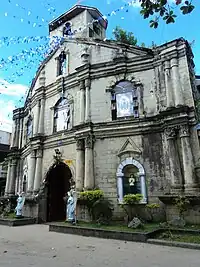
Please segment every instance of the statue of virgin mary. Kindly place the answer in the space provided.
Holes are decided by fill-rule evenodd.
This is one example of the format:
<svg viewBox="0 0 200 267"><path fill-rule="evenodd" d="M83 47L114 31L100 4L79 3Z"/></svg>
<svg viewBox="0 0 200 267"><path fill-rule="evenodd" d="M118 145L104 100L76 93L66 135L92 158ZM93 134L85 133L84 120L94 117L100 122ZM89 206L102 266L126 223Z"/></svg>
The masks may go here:
<svg viewBox="0 0 200 267"><path fill-rule="evenodd" d="M67 206L67 221L72 223L76 223L76 209L77 199L77 195L75 189L76 188L72 188L68 193Z"/></svg>
<svg viewBox="0 0 200 267"><path fill-rule="evenodd" d="M22 217L22 211L25 201L25 193L23 192L19 194L18 193L17 205L15 209L16 217Z"/></svg>

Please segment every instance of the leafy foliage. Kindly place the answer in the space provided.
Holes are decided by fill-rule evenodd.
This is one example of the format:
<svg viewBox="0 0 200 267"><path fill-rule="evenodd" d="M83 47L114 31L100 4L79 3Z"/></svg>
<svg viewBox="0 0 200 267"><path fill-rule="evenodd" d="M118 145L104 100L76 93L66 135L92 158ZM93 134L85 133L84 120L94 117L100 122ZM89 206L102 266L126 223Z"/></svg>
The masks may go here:
<svg viewBox="0 0 200 267"><path fill-rule="evenodd" d="M187 197L183 196L177 196L179 197L175 198L174 203L177 208L179 212L179 216L182 217L184 212L187 211L188 207L190 203L190 201Z"/></svg>
<svg viewBox="0 0 200 267"><path fill-rule="evenodd" d="M127 32L120 27L119 26L115 26L117 27L113 30L113 34L115 38L115 40L123 43L135 46L137 45L137 40L134 36L132 32Z"/></svg>
<svg viewBox="0 0 200 267"><path fill-rule="evenodd" d="M155 16L153 17L155 18L150 20L150 27L154 28L158 28L160 18L162 18L166 23L167 24L174 23L177 16L174 12L175 8L179 8L182 14L185 15L190 13L194 10L195 6L192 4L192 0L188 1L180 0L174 0L174 3L168 0L139 0L141 6L141 10L140 12L144 19L146 19L150 17L151 16Z"/></svg>
<svg viewBox="0 0 200 267"><path fill-rule="evenodd" d="M104 194L102 190L88 190L90 191L81 192L80 195L80 199L85 201L86 205L91 216L93 221L95 221L101 224L108 224L112 217L112 206L110 202L106 199L104 198Z"/></svg>
<svg viewBox="0 0 200 267"><path fill-rule="evenodd" d="M123 201L124 199L124 204L129 205L133 205L137 204L142 200L143 196L142 194L127 194L126 196L125 194Z"/></svg>
<svg viewBox="0 0 200 267"><path fill-rule="evenodd" d="M150 203L152 204L147 204L146 207L151 210L151 209L155 209L160 207L160 205L156 203Z"/></svg>
<svg viewBox="0 0 200 267"><path fill-rule="evenodd" d="M156 203L150 203L152 204L147 204L146 207L149 212L150 217L150 221L153 221L154 217L153 219L153 213L155 209L160 208L160 205Z"/></svg>
<svg viewBox="0 0 200 267"><path fill-rule="evenodd" d="M93 204L92 209L92 216L93 220L94 220L100 224L109 224L113 215L113 208L110 202L106 199L99 199Z"/></svg>

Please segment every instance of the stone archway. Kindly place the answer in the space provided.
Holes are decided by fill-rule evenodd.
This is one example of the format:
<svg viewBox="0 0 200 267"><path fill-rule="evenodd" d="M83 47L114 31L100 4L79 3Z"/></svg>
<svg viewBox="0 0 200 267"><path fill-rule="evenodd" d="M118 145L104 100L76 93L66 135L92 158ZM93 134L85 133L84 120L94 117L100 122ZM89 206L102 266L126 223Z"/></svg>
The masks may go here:
<svg viewBox="0 0 200 267"><path fill-rule="evenodd" d="M137 168L138 170L138 174L140 182L140 186L141 190L140 192L143 196L141 203L146 203L147 201L147 194L146 185L145 172L144 168L141 163L134 159L130 157L128 158L127 158L119 164L116 175L117 177L117 183L118 195L118 199L119 203L122 203L123 201L124 194L123 190L123 186L124 170L127 166L131 166L131 165Z"/></svg>
<svg viewBox="0 0 200 267"><path fill-rule="evenodd" d="M68 191L70 190L70 183L72 176L71 170L70 169L66 164L61 162L57 165L53 165L50 169L48 173L46 178L47 184L47 221L64 221L66 217L66 204L65 204L63 199Z"/></svg>

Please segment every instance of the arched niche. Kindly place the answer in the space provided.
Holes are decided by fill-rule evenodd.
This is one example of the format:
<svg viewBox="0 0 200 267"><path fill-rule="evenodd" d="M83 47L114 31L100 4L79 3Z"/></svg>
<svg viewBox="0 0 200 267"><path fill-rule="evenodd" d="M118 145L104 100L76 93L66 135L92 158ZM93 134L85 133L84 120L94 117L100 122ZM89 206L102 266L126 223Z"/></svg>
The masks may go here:
<svg viewBox="0 0 200 267"><path fill-rule="evenodd" d="M129 157L122 161L119 165L117 169L117 174L116 172L117 179L118 199L119 203L123 203L123 198L125 194L125 180L129 179L130 191L130 193L138 193L143 195L143 200L142 198L141 203L147 203L147 197L146 182L145 171L143 165L138 161L131 157ZM136 170L138 171L130 174L130 177L126 177L125 175L128 168L128 166L130 170L132 165L132 171L134 168L134 172ZM137 192L130 187L135 187L135 183L137 183L139 187L140 185L140 191L138 188ZM137 173L137 179L136 176L135 176Z"/></svg>

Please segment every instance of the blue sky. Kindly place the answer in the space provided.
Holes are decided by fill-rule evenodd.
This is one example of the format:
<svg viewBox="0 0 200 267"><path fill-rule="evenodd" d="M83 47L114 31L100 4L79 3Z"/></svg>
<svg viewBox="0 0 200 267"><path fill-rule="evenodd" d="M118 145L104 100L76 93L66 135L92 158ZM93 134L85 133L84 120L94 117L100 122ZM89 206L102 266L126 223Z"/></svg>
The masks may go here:
<svg viewBox="0 0 200 267"><path fill-rule="evenodd" d="M44 39L39 42L38 41L26 43L22 43L20 38L19 43L14 43L10 38L22 37L39 36L48 36L48 29L47 22L58 16L66 11L78 1L71 0L36 0L32 1L18 0L1 0L0 19L1 30L0 35L0 66L2 58L7 61L0 70L0 104L1 108L0 115L0 129L11 130L11 125L12 109L23 104L23 97L37 69L39 61L44 53L43 45L47 44L47 40ZM126 30L134 33L140 43L144 42L148 46L153 42L158 45L176 38L183 37L190 42L195 41L193 45L193 50L195 58L196 69L196 73L200 75L200 64L199 55L200 39L199 28L200 0L192 0L196 7L192 14L185 16L179 16L175 24L171 25L167 25L161 22L157 30L149 28L148 20L144 20L140 15L138 6L132 6L118 12L108 17L108 23L107 38L112 38L112 31L115 26L119 25ZM96 6L104 16L125 5L126 0L85 0L80 3L85 5ZM10 45L3 45L3 37L8 37ZM26 55L24 58L20 53L26 50ZM35 51L41 46L39 53ZM33 56L29 54L32 48Z"/></svg>

